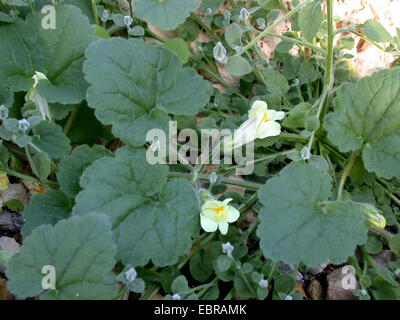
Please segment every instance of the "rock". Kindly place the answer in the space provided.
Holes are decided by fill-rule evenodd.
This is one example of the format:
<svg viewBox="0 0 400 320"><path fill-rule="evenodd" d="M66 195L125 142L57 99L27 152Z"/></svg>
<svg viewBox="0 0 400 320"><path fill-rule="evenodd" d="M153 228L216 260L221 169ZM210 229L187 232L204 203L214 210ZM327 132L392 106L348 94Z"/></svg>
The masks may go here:
<svg viewBox="0 0 400 320"><path fill-rule="evenodd" d="M13 199L17 199L21 201L25 207L28 203L28 194L26 189L22 183L17 183L15 184L9 184L7 189L6 190L1 192L1 198L3 202L4 203L8 201Z"/></svg>
<svg viewBox="0 0 400 320"><path fill-rule="evenodd" d="M0 235L13 235L19 232L24 222L24 221L21 214L17 213L15 213L4 210L2 214L0 214Z"/></svg>
<svg viewBox="0 0 400 320"><path fill-rule="evenodd" d="M5 279L1 278L0 279L0 301L3 300L12 300L13 298L12 294L8 291L7 286L7 281Z"/></svg>
<svg viewBox="0 0 400 320"><path fill-rule="evenodd" d="M20 245L12 238L6 237L0 237L0 250L4 250L8 252L13 255L20 252Z"/></svg>
<svg viewBox="0 0 400 320"><path fill-rule="evenodd" d="M280 261L278 265L278 269L279 273L287 275L293 275L295 266L286 264ZM304 281L303 276L298 270L296 277L296 281L298 282L302 282Z"/></svg>
<svg viewBox="0 0 400 320"><path fill-rule="evenodd" d="M324 298L324 292L323 288L321 284L317 279L312 279L307 289L307 292L311 299L314 300L323 300Z"/></svg>
<svg viewBox="0 0 400 320"><path fill-rule="evenodd" d="M11 256L20 251L20 246L13 238L5 237L0 237L0 253L1 251L5 251L9 253L10 255ZM6 267L1 261L0 264L0 273L5 273ZM5 254L4 252L2 253Z"/></svg>
<svg viewBox="0 0 400 320"><path fill-rule="evenodd" d="M352 266L347 265L343 267L335 270L327 276L328 286L326 298L328 300L357 300L358 298L353 294L353 290L360 289L360 286L356 277L354 270Z"/></svg>
<svg viewBox="0 0 400 320"><path fill-rule="evenodd" d="M316 267L312 267L307 270L311 273L311 274L316 275L323 272L330 263L331 263L330 260L327 260L325 263L317 265Z"/></svg>
<svg viewBox="0 0 400 320"><path fill-rule="evenodd" d="M377 266L377 267L382 268L387 268L389 267L389 263L395 260L395 257L391 250L382 250L379 254L375 255L372 255L371 257Z"/></svg>
<svg viewBox="0 0 400 320"><path fill-rule="evenodd" d="M304 296L306 296L306 294L304 290L303 283L301 282L296 282L296 286L294 290L294 291L299 293L303 295Z"/></svg>

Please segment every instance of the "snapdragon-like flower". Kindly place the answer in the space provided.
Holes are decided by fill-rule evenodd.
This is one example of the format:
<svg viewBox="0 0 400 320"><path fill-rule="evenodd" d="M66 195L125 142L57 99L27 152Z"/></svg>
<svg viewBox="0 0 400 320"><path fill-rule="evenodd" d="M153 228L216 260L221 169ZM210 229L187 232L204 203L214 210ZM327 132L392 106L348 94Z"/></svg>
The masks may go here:
<svg viewBox="0 0 400 320"><path fill-rule="evenodd" d="M43 73L36 71L33 77L34 81L34 86L30 89L25 97L25 100L33 102L39 110L40 113L44 121L45 119L46 121L46 116L51 121L51 117L49 109L48 104L45 98L42 97L36 87L40 80L47 80L47 78Z"/></svg>
<svg viewBox="0 0 400 320"><path fill-rule="evenodd" d="M224 141L225 148L232 148L234 149L246 144L257 139L263 139L267 137L276 136L281 133L281 127L277 120L283 120L286 114L282 111L269 110L266 102L258 100L253 103L253 104L248 114L248 118L235 132L233 136L226 139Z"/></svg>
<svg viewBox="0 0 400 320"><path fill-rule="evenodd" d="M223 201L213 200L207 200L203 206L201 212L201 227L207 232L215 232L219 228L220 232L225 235L228 230L228 224L237 221L240 215L239 211L233 207L227 204L233 199L228 198Z"/></svg>

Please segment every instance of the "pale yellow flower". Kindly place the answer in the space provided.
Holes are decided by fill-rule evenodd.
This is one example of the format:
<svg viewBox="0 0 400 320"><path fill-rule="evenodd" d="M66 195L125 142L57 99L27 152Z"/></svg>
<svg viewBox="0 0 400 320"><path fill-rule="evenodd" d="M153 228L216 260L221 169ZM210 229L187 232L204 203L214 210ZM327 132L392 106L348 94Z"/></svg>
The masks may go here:
<svg viewBox="0 0 400 320"><path fill-rule="evenodd" d="M233 207L227 204L233 199L228 198L223 201L213 200L207 200L203 206L201 212L201 227L207 232L215 232L218 228L222 234L226 234L228 230L228 224L237 221L240 215L239 211Z"/></svg>
<svg viewBox="0 0 400 320"><path fill-rule="evenodd" d="M286 114L282 111L269 110L266 102L258 100L253 103L253 104L248 114L248 118L235 132L233 136L224 140L224 144L225 148L237 148L257 139L263 139L267 137L276 136L281 133L281 127L277 120L283 120Z"/></svg>

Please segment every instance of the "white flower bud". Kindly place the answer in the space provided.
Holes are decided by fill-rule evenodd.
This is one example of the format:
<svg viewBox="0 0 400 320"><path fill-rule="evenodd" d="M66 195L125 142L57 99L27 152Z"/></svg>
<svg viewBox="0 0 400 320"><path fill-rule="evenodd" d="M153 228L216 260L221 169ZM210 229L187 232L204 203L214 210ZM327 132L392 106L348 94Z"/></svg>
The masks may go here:
<svg viewBox="0 0 400 320"><path fill-rule="evenodd" d="M110 12L106 9L105 11L104 9L101 19L101 21L104 23L108 21L110 16L109 13Z"/></svg>
<svg viewBox="0 0 400 320"><path fill-rule="evenodd" d="M287 295L285 298L285 300L293 300L293 297L291 295Z"/></svg>
<svg viewBox="0 0 400 320"><path fill-rule="evenodd" d="M128 282L132 282L136 279L137 275L137 273L135 269L134 268L130 268L129 270L125 272L125 276Z"/></svg>
<svg viewBox="0 0 400 320"><path fill-rule="evenodd" d="M243 8L240 10L239 19L245 21L246 19L247 21L250 16L250 15L249 11L245 8Z"/></svg>
<svg viewBox="0 0 400 320"><path fill-rule="evenodd" d="M28 120L24 119L20 120L18 122L19 129L23 132L25 132L30 126L30 124Z"/></svg>
<svg viewBox="0 0 400 320"><path fill-rule="evenodd" d="M132 17L128 16L124 16L124 23L126 27L130 27L133 22L133 21Z"/></svg>
<svg viewBox="0 0 400 320"><path fill-rule="evenodd" d="M268 288L268 280L264 279L261 279L258 284L259 284L260 288Z"/></svg>
<svg viewBox="0 0 400 320"><path fill-rule="evenodd" d="M218 177L216 173L214 172L212 172L209 176L209 181L211 184L215 184L217 180L217 176Z"/></svg>
<svg viewBox="0 0 400 320"><path fill-rule="evenodd" d="M365 289L362 289L360 292L361 295L365 296L367 293Z"/></svg>
<svg viewBox="0 0 400 320"><path fill-rule="evenodd" d="M312 156L309 148L308 147L304 147L301 151L301 158L304 160L309 160L311 157Z"/></svg>
<svg viewBox="0 0 400 320"><path fill-rule="evenodd" d="M207 8L207 14L210 15L211 15L213 11L212 10L211 8Z"/></svg>
<svg viewBox="0 0 400 320"><path fill-rule="evenodd" d="M0 108L0 119L4 121L5 120L7 119L9 114L9 110L3 105L1 105Z"/></svg>
<svg viewBox="0 0 400 320"><path fill-rule="evenodd" d="M234 249L234 246L231 245L230 242L227 242L222 244L222 252L228 256L228 257L232 257L232 253Z"/></svg>
<svg viewBox="0 0 400 320"><path fill-rule="evenodd" d="M228 60L227 56L227 52L225 48L222 44L221 42L218 42L214 48L213 51L214 59L223 64L226 64Z"/></svg>
<svg viewBox="0 0 400 320"><path fill-rule="evenodd" d="M180 295L179 294L175 294L172 296L172 300L181 300L182 299Z"/></svg>

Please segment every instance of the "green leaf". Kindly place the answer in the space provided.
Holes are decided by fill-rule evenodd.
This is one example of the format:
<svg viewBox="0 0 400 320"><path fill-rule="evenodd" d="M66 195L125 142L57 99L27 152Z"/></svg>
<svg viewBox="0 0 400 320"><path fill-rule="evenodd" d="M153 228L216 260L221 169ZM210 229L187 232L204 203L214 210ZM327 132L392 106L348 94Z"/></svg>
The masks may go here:
<svg viewBox="0 0 400 320"><path fill-rule="evenodd" d="M358 26L370 40L380 42L389 42L393 39L392 38L390 34L381 23L372 19L368 19L366 22Z"/></svg>
<svg viewBox="0 0 400 320"><path fill-rule="evenodd" d="M28 236L33 230L42 225L47 224L54 225L59 221L67 218L70 216L72 208L72 202L63 192L54 190L49 190L42 194L37 194L33 195L28 206L24 209L24 215L25 223L22 229L22 233L24 237Z"/></svg>
<svg viewBox="0 0 400 320"><path fill-rule="evenodd" d="M213 12L215 11L221 6L224 1L225 0L202 0L201 4L201 8L203 12L206 12L208 9L209 7Z"/></svg>
<svg viewBox="0 0 400 320"><path fill-rule="evenodd" d="M318 79L319 75L317 71L316 71L314 67L310 62L306 60L307 61L302 62L299 71L299 76L300 84L310 83L315 81Z"/></svg>
<svg viewBox="0 0 400 320"><path fill-rule="evenodd" d="M399 256L400 256L400 233L399 233L395 235L389 240L389 246L393 253Z"/></svg>
<svg viewBox="0 0 400 320"><path fill-rule="evenodd" d="M234 279L234 287L238 295L242 298L249 298L254 297L252 293L248 287L246 283L239 272L236 272ZM248 275L245 275L245 278L246 276L248 282L250 282Z"/></svg>
<svg viewBox="0 0 400 320"><path fill-rule="evenodd" d="M234 49L237 47L242 46L241 37L242 39L242 32L241 27L237 24L231 24L227 29L225 32L224 36L226 41L229 45L230 47Z"/></svg>
<svg viewBox="0 0 400 320"><path fill-rule="evenodd" d="M73 150L71 154L61 159L59 167L59 171L57 174L57 179L60 185L61 190L67 195L73 199L81 190L79 183L80 178L85 169L98 159L107 156L112 155L109 150L102 146L96 145L91 148L86 145L81 145Z"/></svg>
<svg viewBox="0 0 400 320"><path fill-rule="evenodd" d="M43 152L45 152L52 158L59 158L69 153L71 149L70 141L63 132L61 127L54 123L46 121L41 121L33 130L34 135L32 139L32 143ZM33 152L38 152L35 148L31 148Z"/></svg>
<svg viewBox="0 0 400 320"><path fill-rule="evenodd" d="M0 106L3 105L7 108L9 109L13 106L14 100L14 96L12 91L7 88L0 86Z"/></svg>
<svg viewBox="0 0 400 320"><path fill-rule="evenodd" d="M113 124L113 134L136 146L142 145L145 141L145 136L150 129L159 128L167 130L169 117L167 113L182 115L195 115L209 100L208 85L192 68L183 68L177 56L164 47L159 45L146 43L141 40L135 39L126 40L119 38L115 38L108 40L99 40L92 44L86 52L87 60L84 65L84 71L88 82L92 84L88 91L88 104L95 109L97 118L104 124Z"/></svg>
<svg viewBox="0 0 400 320"><path fill-rule="evenodd" d="M331 176L312 165L300 163L296 163L283 169L278 176L271 179L259 190L259 199L264 206L259 216L261 222L257 230L257 234L261 240L260 244L265 256L275 261L282 261L288 264L296 264L302 262L310 267L324 262L329 259L336 264L345 262L348 257L353 254L356 246L366 241L367 228L365 227L363 214L353 202L336 202L327 204L324 209L321 203L327 201L331 192Z"/></svg>
<svg viewBox="0 0 400 320"><path fill-rule="evenodd" d="M286 79L278 72L272 69L266 68L264 72L265 79L268 90L273 94L280 96L284 95L289 89L290 88Z"/></svg>
<svg viewBox="0 0 400 320"><path fill-rule="evenodd" d="M76 198L76 205L73 212L77 215L83 215L92 212L104 213L110 217L118 250L118 257L125 264L130 264L134 266L142 266L148 263L150 258L156 266L172 265L191 248L191 235L197 230L199 222L199 214L198 201L190 184L187 180L174 179L167 183L167 177L168 167L163 165L151 165L147 163L145 156L146 150L126 147L117 150L115 158L105 157L98 160L85 171L80 182L83 189Z"/></svg>
<svg viewBox="0 0 400 320"><path fill-rule="evenodd" d="M172 51L178 56L182 63L186 63L188 60L190 56L190 52L188 46L185 41L179 38L175 38L165 42L166 47Z"/></svg>
<svg viewBox="0 0 400 320"><path fill-rule="evenodd" d="M400 158L400 67L392 70L385 70L374 73L372 76L363 78L354 84L345 84L338 89L337 96L334 101L335 112L328 115L326 125L329 140L339 147L340 152L354 151L362 147L362 156L365 167L369 172L374 172L379 176L386 179L390 179L394 177L400 178L400 166L398 166Z"/></svg>
<svg viewBox="0 0 400 320"><path fill-rule="evenodd" d="M28 2L25 0L1 0L2 3L7 5L24 6L28 6Z"/></svg>
<svg viewBox="0 0 400 320"><path fill-rule="evenodd" d="M235 55L228 58L228 61L226 65L226 69L231 75L236 76L242 76L251 72L253 69L250 65L248 61L244 58L238 55Z"/></svg>
<svg viewBox="0 0 400 320"><path fill-rule="evenodd" d="M195 280L202 282L203 282L207 281L212 274L214 270L213 271L213 266L211 258L208 253L204 250L201 250L200 252L193 256L193 257L190 261L189 266L191 274Z"/></svg>
<svg viewBox="0 0 400 320"><path fill-rule="evenodd" d="M379 238L370 236L367 240L364 246L368 254L377 254L381 251L383 246L382 243Z"/></svg>
<svg viewBox="0 0 400 320"><path fill-rule="evenodd" d="M230 268L232 264L232 260L225 255L220 255L222 256L219 256L216 262L216 266L217 266L219 272L225 272Z"/></svg>
<svg viewBox="0 0 400 320"><path fill-rule="evenodd" d="M322 22L324 18L323 12L321 6L321 0L316 0L309 4L300 11L298 19L299 26L305 38L311 43L319 30Z"/></svg>
<svg viewBox="0 0 400 320"><path fill-rule="evenodd" d="M292 128L304 128L305 126L305 122L307 118L308 112L312 109L312 105L308 102L304 102L297 105L291 110L290 111L288 116L284 121L283 123L285 127Z"/></svg>
<svg viewBox="0 0 400 320"><path fill-rule="evenodd" d="M94 30L87 19L76 6L64 5L56 8L56 29L42 29L42 21L45 16L41 13L30 13L24 21L20 19L11 25L4 26L0 28L0 74L0 81L14 91L26 91L31 88L34 82L32 77L36 71L44 73L49 79L40 81L37 87L41 95L49 102L58 102L63 104L78 103L85 99L87 86L82 70L82 65L84 58L84 51L91 42L95 40Z"/></svg>
<svg viewBox="0 0 400 320"><path fill-rule="evenodd" d="M179 37L180 37L185 41L190 42L196 40L198 36L200 31L199 26L196 22L190 19L187 19L183 24L179 26L178 31L179 29Z"/></svg>
<svg viewBox="0 0 400 320"><path fill-rule="evenodd" d="M199 7L199 0L170 0L166 1L152 0L135 0L135 13L139 18L147 20L150 23L164 30L170 30L174 29L184 22L189 15L191 11L193 11Z"/></svg>
<svg viewBox="0 0 400 320"><path fill-rule="evenodd" d="M17 199L12 199L4 203L5 206L11 210L17 212L23 211L24 210L24 206L21 200Z"/></svg>
<svg viewBox="0 0 400 320"><path fill-rule="evenodd" d="M188 282L185 276L181 275L174 279L174 280L171 285L171 289L173 293L178 293L183 292L189 290L189 287Z"/></svg>
<svg viewBox="0 0 400 320"><path fill-rule="evenodd" d="M37 168L39 176L37 177L40 179L47 179L51 172L51 165L50 160L47 154L43 152L42 153L38 153L32 158L35 167Z"/></svg>
<svg viewBox="0 0 400 320"><path fill-rule="evenodd" d="M41 273L43 267L48 265L55 267L56 277L56 290L49 290L40 296L44 299L110 299L117 293L117 283L114 275L111 271L116 262L114 258L116 251L115 245L112 239L111 226L106 216L97 214L93 214L82 217L74 217L59 222L53 226L48 225L42 226L33 231L31 235L24 239L24 244L20 253L13 256L7 269L8 289L20 298L35 296L43 292L42 279L45 275Z"/></svg>

